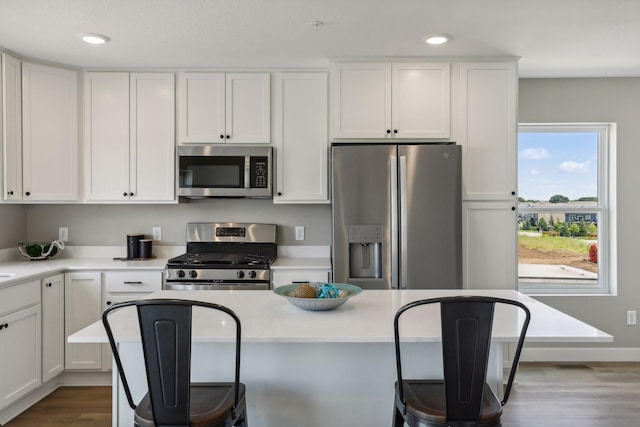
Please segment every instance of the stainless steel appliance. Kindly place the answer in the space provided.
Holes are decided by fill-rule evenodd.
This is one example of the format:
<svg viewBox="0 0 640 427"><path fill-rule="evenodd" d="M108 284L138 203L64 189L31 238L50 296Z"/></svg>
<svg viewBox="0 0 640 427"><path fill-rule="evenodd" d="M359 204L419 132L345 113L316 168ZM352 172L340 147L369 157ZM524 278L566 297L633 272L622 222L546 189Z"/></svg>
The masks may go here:
<svg viewBox="0 0 640 427"><path fill-rule="evenodd" d="M266 146L192 145L194 146L178 146L177 153L178 196L192 198L217 197L235 197L268 198L272 197L272 147Z"/></svg>
<svg viewBox="0 0 640 427"><path fill-rule="evenodd" d="M183 290L246 289L271 289L270 266L277 257L276 224L213 223L188 223L186 232L187 252L168 261L166 268L166 278L162 289Z"/></svg>
<svg viewBox="0 0 640 427"><path fill-rule="evenodd" d="M366 289L407 288L433 289L462 288L461 258L461 148L455 145L415 144L411 145L367 144L339 145L332 145L332 169L333 269L334 281L354 284Z"/></svg>

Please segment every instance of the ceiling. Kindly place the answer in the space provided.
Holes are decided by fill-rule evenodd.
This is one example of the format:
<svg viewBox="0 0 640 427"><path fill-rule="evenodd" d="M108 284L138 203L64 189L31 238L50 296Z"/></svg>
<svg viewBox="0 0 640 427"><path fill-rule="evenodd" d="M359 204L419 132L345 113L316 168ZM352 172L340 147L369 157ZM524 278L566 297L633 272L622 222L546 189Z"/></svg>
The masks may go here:
<svg viewBox="0 0 640 427"><path fill-rule="evenodd" d="M362 57L413 57L518 56L520 77L640 76L640 1L636 0L0 0L0 46L20 56L86 68L169 69L242 68L326 68L331 58ZM102 33L113 39L110 43L98 46L86 45L77 38L76 33ZM446 45L429 46L421 42L422 35L442 32L452 34L453 40ZM323 21L316 30L311 21Z"/></svg>

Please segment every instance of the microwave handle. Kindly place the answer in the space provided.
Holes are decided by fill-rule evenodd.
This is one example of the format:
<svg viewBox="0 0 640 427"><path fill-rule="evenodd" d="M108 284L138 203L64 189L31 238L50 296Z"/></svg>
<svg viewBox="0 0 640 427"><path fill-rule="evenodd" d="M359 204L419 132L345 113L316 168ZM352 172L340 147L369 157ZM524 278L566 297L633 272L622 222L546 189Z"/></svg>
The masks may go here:
<svg viewBox="0 0 640 427"><path fill-rule="evenodd" d="M245 156L244 178L244 188L249 189L250 187L250 177L251 157L249 156Z"/></svg>

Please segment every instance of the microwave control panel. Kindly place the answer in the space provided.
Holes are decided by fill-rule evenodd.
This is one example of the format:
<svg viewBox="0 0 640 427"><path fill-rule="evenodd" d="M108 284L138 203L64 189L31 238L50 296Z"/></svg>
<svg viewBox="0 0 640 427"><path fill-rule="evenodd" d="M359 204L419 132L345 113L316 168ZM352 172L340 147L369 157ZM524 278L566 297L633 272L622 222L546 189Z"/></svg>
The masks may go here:
<svg viewBox="0 0 640 427"><path fill-rule="evenodd" d="M268 170L268 157L264 156L252 156L250 159L250 188L268 188L269 175Z"/></svg>

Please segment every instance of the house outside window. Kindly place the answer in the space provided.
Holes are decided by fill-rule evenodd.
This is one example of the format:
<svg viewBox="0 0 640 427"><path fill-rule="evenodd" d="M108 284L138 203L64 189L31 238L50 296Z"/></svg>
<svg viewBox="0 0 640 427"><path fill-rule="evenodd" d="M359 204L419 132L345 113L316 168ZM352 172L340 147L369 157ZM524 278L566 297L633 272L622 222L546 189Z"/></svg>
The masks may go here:
<svg viewBox="0 0 640 427"><path fill-rule="evenodd" d="M610 165L615 164L615 124L520 124L518 136L518 275L519 290L528 293L595 293L608 294L614 292L615 224L611 217L612 203L615 199L615 180Z"/></svg>

